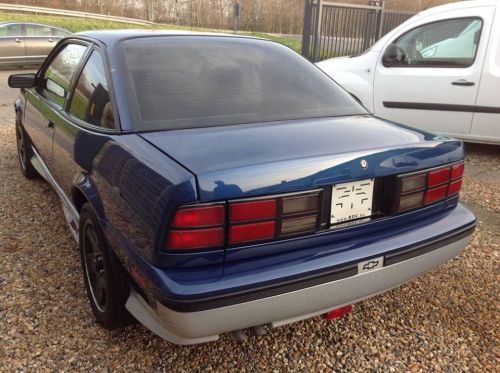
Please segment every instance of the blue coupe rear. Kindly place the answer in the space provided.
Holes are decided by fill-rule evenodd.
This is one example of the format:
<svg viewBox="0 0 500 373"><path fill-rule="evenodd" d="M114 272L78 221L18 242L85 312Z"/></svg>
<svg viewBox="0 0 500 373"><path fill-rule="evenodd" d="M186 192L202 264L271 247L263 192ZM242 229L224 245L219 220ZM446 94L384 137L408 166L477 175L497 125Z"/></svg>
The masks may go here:
<svg viewBox="0 0 500 373"><path fill-rule="evenodd" d="M220 35L122 31L85 33L62 40L35 76L12 76L8 84L23 90L16 104L19 158L23 172L28 178L40 174L52 184L60 196L71 229L80 246L85 283L95 317L106 329L125 325L130 314L160 336L174 343L191 344L216 340L221 333L231 332L240 339L247 329L259 335L267 325L274 327L314 316L356 302L399 285L458 255L466 246L475 226L475 216L458 202L464 167L464 145L458 141L373 117L325 74L288 48L266 40Z"/></svg>

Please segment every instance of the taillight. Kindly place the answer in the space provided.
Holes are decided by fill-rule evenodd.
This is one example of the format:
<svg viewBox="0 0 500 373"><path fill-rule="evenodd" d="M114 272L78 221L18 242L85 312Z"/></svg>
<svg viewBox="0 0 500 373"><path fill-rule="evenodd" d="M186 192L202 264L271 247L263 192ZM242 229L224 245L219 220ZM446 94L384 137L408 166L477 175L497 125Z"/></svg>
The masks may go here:
<svg viewBox="0 0 500 373"><path fill-rule="evenodd" d="M273 238L275 233L275 221L269 221L267 222L253 223L247 224L235 225L230 227L229 239L229 243L232 244L244 242L260 240Z"/></svg>
<svg viewBox="0 0 500 373"><path fill-rule="evenodd" d="M462 179L458 179L458 180L451 182L448 187L448 196L450 196L459 193L462 183Z"/></svg>
<svg viewBox="0 0 500 373"><path fill-rule="evenodd" d="M174 217L173 226L178 227L198 227L218 225L222 225L224 222L224 206L220 205L215 206L199 207L189 208L185 208L178 210Z"/></svg>
<svg viewBox="0 0 500 373"><path fill-rule="evenodd" d="M175 250L184 250L204 248L217 247L223 246L225 242L224 232L225 216L225 208L224 204L217 204L215 205L208 205L188 207L177 210L172 221L168 239L168 248Z"/></svg>
<svg viewBox="0 0 500 373"><path fill-rule="evenodd" d="M449 166L407 175L403 175L399 176L399 190L398 201L396 211L404 211L442 200L449 196L457 195L460 190L462 182L462 177L464 170L464 163L460 162Z"/></svg>
<svg viewBox="0 0 500 373"><path fill-rule="evenodd" d="M269 200L260 200L247 202L243 202L231 203L229 208L230 212L230 221L232 222L247 221L261 219L267 219L276 217L276 199L271 199Z"/></svg>
<svg viewBox="0 0 500 373"><path fill-rule="evenodd" d="M435 202L443 199L446 197L448 185L443 185L442 186L426 190L424 201L426 204L429 203Z"/></svg>
<svg viewBox="0 0 500 373"><path fill-rule="evenodd" d="M450 178L450 167L445 167L447 168L443 168L436 170L435 170L428 172L427 181L427 187L431 187L443 184L448 182Z"/></svg>
<svg viewBox="0 0 500 373"><path fill-rule="evenodd" d="M251 243L280 237L313 232L319 228L321 197L320 190L292 195L278 196L271 198L237 201L232 201L210 205L203 205L183 207L177 210L172 220L168 237L167 249L176 250L184 250L222 247L227 244L234 245ZM226 217L226 205L228 217Z"/></svg>
<svg viewBox="0 0 500 373"><path fill-rule="evenodd" d="M209 247L220 246L224 245L224 233L223 228L211 228L207 229L179 230L171 230L169 237L169 248L174 249L193 249Z"/></svg>
<svg viewBox="0 0 500 373"><path fill-rule="evenodd" d="M451 179L456 179L462 177L464 172L464 163L460 163L452 166L451 173Z"/></svg>

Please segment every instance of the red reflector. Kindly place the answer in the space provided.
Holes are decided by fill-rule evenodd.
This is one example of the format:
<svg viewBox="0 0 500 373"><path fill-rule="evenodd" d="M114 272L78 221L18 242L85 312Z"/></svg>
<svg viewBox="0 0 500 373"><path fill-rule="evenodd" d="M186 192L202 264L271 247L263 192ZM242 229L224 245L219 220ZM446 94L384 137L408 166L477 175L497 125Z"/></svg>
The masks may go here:
<svg viewBox="0 0 500 373"><path fill-rule="evenodd" d="M130 264L129 267L129 271L132 276L138 285L142 288L146 289L149 285L148 281L137 267L135 264Z"/></svg>
<svg viewBox="0 0 500 373"><path fill-rule="evenodd" d="M198 207L187 208L181 209L176 212L173 223L173 226L178 227L200 227L214 225L222 225L224 222L224 207L221 205L214 206Z"/></svg>
<svg viewBox="0 0 500 373"><path fill-rule="evenodd" d="M443 168L438 170L432 171L428 173L428 178L427 183L428 187L430 187L444 183L448 181L449 181L450 175L450 169L448 166L447 168Z"/></svg>
<svg viewBox="0 0 500 373"><path fill-rule="evenodd" d="M448 196L458 193L460 191L462 183L462 179L460 179L450 183L448 189Z"/></svg>
<svg viewBox="0 0 500 373"><path fill-rule="evenodd" d="M464 163L460 163L460 164L453 165L451 171L451 178L454 179L458 178L462 176L464 172Z"/></svg>
<svg viewBox="0 0 500 373"><path fill-rule="evenodd" d="M352 310L352 305L348 305L343 307L327 312L329 313L324 314L324 319L328 320L332 320L343 316L349 314Z"/></svg>
<svg viewBox="0 0 500 373"><path fill-rule="evenodd" d="M448 187L447 185L444 185L439 187L427 190L425 194L425 203L429 203L443 199L447 196L446 195Z"/></svg>
<svg viewBox="0 0 500 373"><path fill-rule="evenodd" d="M258 201L235 203L230 203L230 217L231 221L245 221L261 219L272 218L276 217L276 200L262 200Z"/></svg>
<svg viewBox="0 0 500 373"><path fill-rule="evenodd" d="M275 226L275 221L266 222L247 224L239 225L230 227L230 234L229 239L230 243L236 243L271 238L274 236Z"/></svg>
<svg viewBox="0 0 500 373"><path fill-rule="evenodd" d="M185 230L170 230L168 247L171 249L192 249L209 247L220 246L224 245L224 237L223 228L213 228L209 229Z"/></svg>

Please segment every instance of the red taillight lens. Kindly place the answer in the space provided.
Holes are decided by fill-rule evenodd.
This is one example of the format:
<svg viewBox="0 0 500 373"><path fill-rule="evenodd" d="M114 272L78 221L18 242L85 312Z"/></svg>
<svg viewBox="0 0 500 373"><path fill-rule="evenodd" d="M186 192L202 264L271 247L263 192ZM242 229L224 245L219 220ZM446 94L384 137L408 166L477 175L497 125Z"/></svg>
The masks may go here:
<svg viewBox="0 0 500 373"><path fill-rule="evenodd" d="M430 187L436 186L445 183L449 181L450 177L450 169L451 168L448 167L437 170L431 171L428 173L427 186Z"/></svg>
<svg viewBox="0 0 500 373"><path fill-rule="evenodd" d="M222 225L224 222L224 206L220 205L213 206L199 207L185 208L181 209L176 212L173 222L173 226L178 227L202 227L207 226Z"/></svg>
<svg viewBox="0 0 500 373"><path fill-rule="evenodd" d="M171 230L169 235L168 246L171 249L193 249L220 246L224 245L224 232L223 228L211 228L209 229L183 230Z"/></svg>
<svg viewBox="0 0 500 373"><path fill-rule="evenodd" d="M425 204L437 201L445 198L447 193L448 185L442 185L442 186L435 188L430 189L426 191L424 199Z"/></svg>
<svg viewBox="0 0 500 373"><path fill-rule="evenodd" d="M231 222L235 222L255 220L263 219L276 218L276 200L272 199L273 200L263 200L247 202L230 203L230 218Z"/></svg>
<svg viewBox="0 0 500 373"><path fill-rule="evenodd" d="M451 179L455 179L460 177L463 175L464 171L464 163L459 163L461 164L456 164L452 166L451 173Z"/></svg>
<svg viewBox="0 0 500 373"><path fill-rule="evenodd" d="M237 243L273 238L275 230L275 221L268 221L270 222L265 222L246 224L231 226L229 236L229 243Z"/></svg>
<svg viewBox="0 0 500 373"><path fill-rule="evenodd" d="M447 195L450 196L460 192L461 187L462 183L462 179L458 179L458 180L451 182L448 187L448 191Z"/></svg>

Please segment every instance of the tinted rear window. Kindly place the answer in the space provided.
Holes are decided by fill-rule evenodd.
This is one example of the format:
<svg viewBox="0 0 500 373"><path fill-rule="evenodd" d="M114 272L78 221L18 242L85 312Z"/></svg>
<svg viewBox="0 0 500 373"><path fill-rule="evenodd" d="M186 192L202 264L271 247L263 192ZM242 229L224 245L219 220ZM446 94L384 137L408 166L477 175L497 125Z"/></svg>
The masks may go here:
<svg viewBox="0 0 500 373"><path fill-rule="evenodd" d="M314 66L291 50L274 42L241 38L206 36L166 36L126 40L120 44L120 53L127 81L129 101L134 117L134 125L137 130L158 130L202 127L320 117L366 114L365 110L334 82Z"/></svg>

